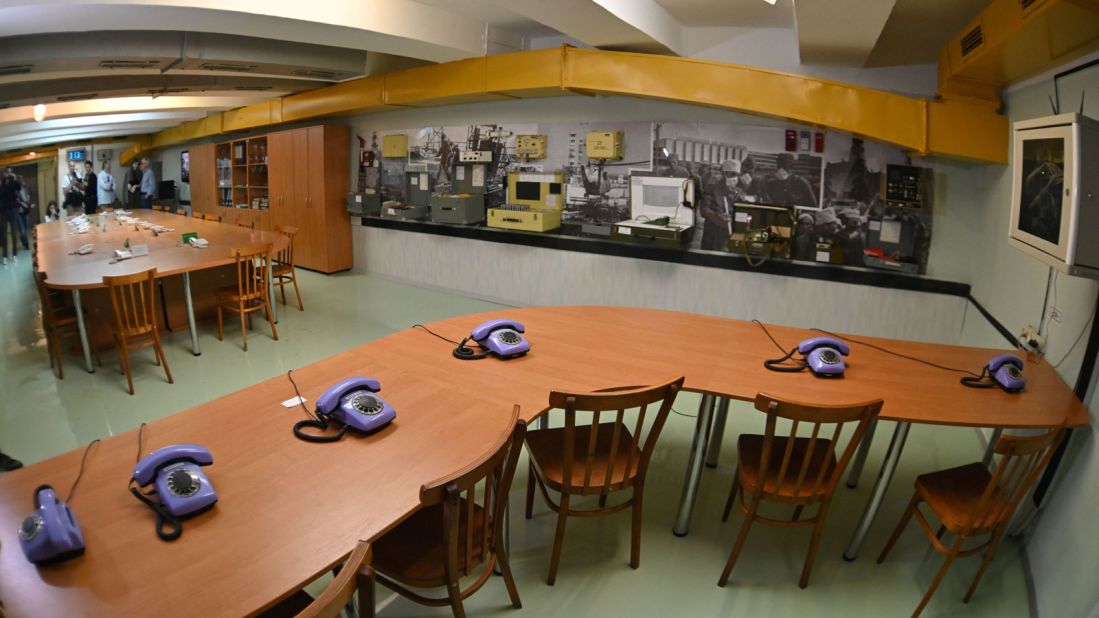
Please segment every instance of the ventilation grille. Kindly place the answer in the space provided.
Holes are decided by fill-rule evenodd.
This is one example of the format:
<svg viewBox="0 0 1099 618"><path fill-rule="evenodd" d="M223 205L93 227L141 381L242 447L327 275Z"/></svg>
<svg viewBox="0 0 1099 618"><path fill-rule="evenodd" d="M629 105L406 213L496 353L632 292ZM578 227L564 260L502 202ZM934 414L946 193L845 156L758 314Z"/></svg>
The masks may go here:
<svg viewBox="0 0 1099 618"><path fill-rule="evenodd" d="M0 66L0 76L23 74L29 73L33 70L33 65L27 64L22 65L14 65Z"/></svg>
<svg viewBox="0 0 1099 618"><path fill-rule="evenodd" d="M107 69L149 69L156 68L161 62L157 60L104 60L99 62L99 67Z"/></svg>
<svg viewBox="0 0 1099 618"><path fill-rule="evenodd" d="M257 68L257 65L252 65L229 63L204 63L200 65L201 69L213 71L242 72L246 72L251 71Z"/></svg>
<svg viewBox="0 0 1099 618"><path fill-rule="evenodd" d="M60 102L69 102L86 100L98 98L99 93L92 93L90 94L84 94L70 95L60 96L56 99Z"/></svg>
<svg viewBox="0 0 1099 618"><path fill-rule="evenodd" d="M271 90L271 86L247 86L237 85L239 86L234 86L234 90L241 91L267 91Z"/></svg>
<svg viewBox="0 0 1099 618"><path fill-rule="evenodd" d="M984 43L982 27L978 25L960 38L961 54L963 58L981 48Z"/></svg>
<svg viewBox="0 0 1099 618"><path fill-rule="evenodd" d="M342 76L344 74L338 72L315 69L297 69L292 72L293 76L320 79L333 80Z"/></svg>

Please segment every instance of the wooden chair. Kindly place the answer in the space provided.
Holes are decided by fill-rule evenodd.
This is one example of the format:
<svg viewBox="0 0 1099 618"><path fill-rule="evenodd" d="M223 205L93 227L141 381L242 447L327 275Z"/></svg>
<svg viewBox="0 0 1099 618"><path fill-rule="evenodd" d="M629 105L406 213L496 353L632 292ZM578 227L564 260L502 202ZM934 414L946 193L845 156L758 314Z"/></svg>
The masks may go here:
<svg viewBox="0 0 1099 618"><path fill-rule="evenodd" d="M156 268L137 273L119 276L103 276L103 282L108 288L111 299L115 321L115 339L118 350L121 370L126 375L130 394L134 395L129 349L136 344L136 349L150 346L154 348L157 365L162 364L166 374L168 383L174 383L160 340L155 314L154 287Z"/></svg>
<svg viewBox="0 0 1099 618"><path fill-rule="evenodd" d="M246 220L242 217L235 218L234 224L238 227L245 228L250 230L254 230L255 226L255 222Z"/></svg>
<svg viewBox="0 0 1099 618"><path fill-rule="evenodd" d="M532 514L535 485L539 488L546 503L558 516L547 581L548 586L556 582L567 516L592 517L606 515L632 507L631 557L630 566L636 570L639 565L643 493L648 463L659 435L684 380L680 377L662 385L619 387L588 393L550 392L549 406L564 409L564 427L532 431L527 434L526 442L530 456L530 479L528 483L525 515L528 520ZM572 496L586 496L599 495L599 507L588 509L575 509L570 506ZM605 506L608 495L632 489L630 498L611 507ZM592 421L586 425L577 425L577 411L591 411ZM625 409L639 409L631 431L626 424ZM647 432L648 407L657 401L660 405ZM559 503L554 503L546 487L561 493ZM609 412L610 422L601 422L603 412Z"/></svg>
<svg viewBox="0 0 1099 618"><path fill-rule="evenodd" d="M303 590L297 592L266 612L260 614L261 618L277 618L293 616L300 618L335 618L342 615L343 610L350 605L351 599L357 595L359 610L357 615L361 618L371 618L375 615L374 572L371 566L371 545L366 541L359 541L355 548L337 572L333 580L317 598L313 599Z"/></svg>
<svg viewBox="0 0 1099 618"><path fill-rule="evenodd" d="M75 308L67 299L71 298L58 290L51 290L45 284L45 274L35 270L33 275L39 296L42 315L42 323L47 346L47 352L50 358L51 367L56 367L59 379L63 379L63 344L66 337L71 336L79 340ZM100 367L101 362L97 352L93 346L91 351Z"/></svg>
<svg viewBox="0 0 1099 618"><path fill-rule="evenodd" d="M374 566L381 584L416 602L430 606L450 606L456 618L465 617L463 601L477 591L492 575L494 565L498 564L513 607L521 609L521 603L505 551L503 531L508 496L526 429L525 422L518 419L519 406L514 406L511 418L513 429L498 442L484 459L451 476L423 485L420 490L420 509L374 543ZM430 598L415 593L404 586L421 588L446 586L447 598ZM463 590L460 585L460 579L473 575L479 565L482 569L476 580Z"/></svg>
<svg viewBox="0 0 1099 618"><path fill-rule="evenodd" d="M963 600L966 604L971 599L1003 536L1017 507L1046 467L1066 433L1062 427L1034 436L1003 435L993 448L999 459L991 474L986 466L979 462L918 476L915 482L915 492L891 537L878 558L878 563L883 562L913 515L934 548L947 558L912 616L919 616L940 584L956 557L983 553L983 560ZM939 530L933 532L928 520L918 507L925 502L940 522ZM969 549L962 549L967 539L978 535L988 535L984 542ZM941 541L945 530L957 537L949 547Z"/></svg>
<svg viewBox="0 0 1099 618"><path fill-rule="evenodd" d="M878 400L850 405L816 405L783 400L760 392L755 399L756 409L767 414L765 435L742 434L738 441L738 464L722 518L726 522L734 501L740 496L738 504L745 518L718 585L725 586L754 521L784 527L813 526L811 541L799 582L801 589L808 584L829 506L837 484L867 428L881 410L884 401ZM794 506L792 519L775 519L759 515L759 507L764 500ZM836 454L845 423L857 422L854 431L837 462ZM778 435L779 418L792 421L787 435ZM804 506L819 505L813 517L801 519ZM809 430L809 437L798 436L799 427ZM835 425L829 438L826 428L822 434L824 425Z"/></svg>
<svg viewBox="0 0 1099 618"><path fill-rule="evenodd" d="M205 213L194 211L192 211L192 215L191 213L192 218L200 219L204 220L206 216Z"/></svg>
<svg viewBox="0 0 1099 618"><path fill-rule="evenodd" d="M223 220L221 215L210 214L208 213L204 215L204 219L208 221L219 222L219 223Z"/></svg>
<svg viewBox="0 0 1099 618"><path fill-rule="evenodd" d="M153 204L151 208L155 211L164 211L164 207L165 206Z"/></svg>
<svg viewBox="0 0 1099 618"><path fill-rule="evenodd" d="M275 231L287 237L288 241L287 247L276 254L272 272L273 284L279 287L282 304L286 305L285 285L292 283L299 306L299 310L303 311L303 305L296 277L296 272L294 264L294 239L300 228L292 226L276 225Z"/></svg>
<svg viewBox="0 0 1099 618"><path fill-rule="evenodd" d="M251 320L251 313L263 310L271 327L273 340L278 340L277 329L272 317L268 291L268 276L271 263L271 244L265 244L235 249L230 252L236 260L237 285L219 288L214 291L217 305L218 339L223 341L223 309L239 313L241 322L243 347L247 352L247 330Z"/></svg>

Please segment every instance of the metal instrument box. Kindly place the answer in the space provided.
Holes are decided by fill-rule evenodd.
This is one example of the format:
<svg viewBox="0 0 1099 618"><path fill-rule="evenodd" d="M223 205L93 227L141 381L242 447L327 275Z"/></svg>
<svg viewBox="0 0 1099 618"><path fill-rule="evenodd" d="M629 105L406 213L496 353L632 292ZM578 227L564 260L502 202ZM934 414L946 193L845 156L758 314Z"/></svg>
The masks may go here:
<svg viewBox="0 0 1099 618"><path fill-rule="evenodd" d="M619 160L623 158L623 131L594 131L587 134L585 151L588 158L595 160Z"/></svg>
<svg viewBox="0 0 1099 618"><path fill-rule="evenodd" d="M408 136L403 134L396 134L392 135L385 135L382 139L382 157L406 157L408 154Z"/></svg>
<svg viewBox="0 0 1099 618"><path fill-rule="evenodd" d="M425 207L429 206L434 185L432 176L427 172L410 171L406 173L406 193L404 203L409 204L420 205Z"/></svg>
<svg viewBox="0 0 1099 618"><path fill-rule="evenodd" d="M349 214L356 216L379 216L381 209L381 195L372 189L362 193L356 192L351 192L347 194L347 210Z"/></svg>
<svg viewBox="0 0 1099 618"><path fill-rule="evenodd" d="M501 207L488 209L488 219L487 223L488 227L537 232L544 232L556 229L561 226L561 211L557 209L535 209L529 206L521 205L506 205Z"/></svg>
<svg viewBox="0 0 1099 618"><path fill-rule="evenodd" d="M427 218L429 213L429 207L425 205L408 204L392 201L388 201L382 204L381 213L382 219L411 220L423 220Z"/></svg>
<svg viewBox="0 0 1099 618"><path fill-rule="evenodd" d="M522 157L529 159L538 159L546 157L547 140L547 136L543 134L535 134L533 135L518 135L516 139L516 155Z"/></svg>
<svg viewBox="0 0 1099 618"><path fill-rule="evenodd" d="M466 225L479 223L485 221L486 214L483 194L437 194L432 197L430 217L432 221L437 223L460 224Z"/></svg>
<svg viewBox="0 0 1099 618"><path fill-rule="evenodd" d="M451 186L453 191L460 194L485 194L487 183L488 164L484 163L459 163L455 165L453 175Z"/></svg>
<svg viewBox="0 0 1099 618"><path fill-rule="evenodd" d="M492 163L493 155L492 151L463 150L459 152L458 162L465 163L479 162L482 163Z"/></svg>
<svg viewBox="0 0 1099 618"><path fill-rule="evenodd" d="M695 223L695 209L682 205L683 201L695 205L694 183L683 178L634 175L630 179L631 220L614 223L610 233L612 239L677 248L689 246L693 238ZM657 225L651 222L667 217L667 224Z"/></svg>

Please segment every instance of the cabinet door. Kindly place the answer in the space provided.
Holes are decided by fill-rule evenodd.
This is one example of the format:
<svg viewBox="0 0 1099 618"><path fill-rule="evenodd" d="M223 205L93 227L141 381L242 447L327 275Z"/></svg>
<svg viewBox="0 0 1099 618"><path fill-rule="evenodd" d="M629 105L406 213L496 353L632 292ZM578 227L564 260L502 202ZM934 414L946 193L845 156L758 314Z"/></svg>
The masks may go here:
<svg viewBox="0 0 1099 618"><path fill-rule="evenodd" d="M270 224L275 225L298 226L295 204L294 185L295 168L293 130L269 134L268 139L268 169ZM295 262L300 263L299 252L295 257ZM300 240L295 247L296 252L300 247Z"/></svg>
<svg viewBox="0 0 1099 618"><path fill-rule="evenodd" d="M328 272L326 255L324 206L325 190L324 126L317 126L300 130L305 140L305 146L297 152L305 153L305 159L301 164L306 173L303 185L306 197L305 206L302 212L303 242L311 247L309 267L324 272Z"/></svg>
<svg viewBox="0 0 1099 618"><path fill-rule="evenodd" d="M189 147L190 177L190 195L192 212L217 213L217 195L216 191L217 173L215 162L215 145L211 143L193 146Z"/></svg>
<svg viewBox="0 0 1099 618"><path fill-rule="evenodd" d="M320 234L325 248L325 272L333 272L350 269L353 265L351 223L350 217L346 210L346 195L350 188L350 128L345 125L327 125L318 128L323 130L323 196L314 202L316 207L323 213L323 229Z"/></svg>

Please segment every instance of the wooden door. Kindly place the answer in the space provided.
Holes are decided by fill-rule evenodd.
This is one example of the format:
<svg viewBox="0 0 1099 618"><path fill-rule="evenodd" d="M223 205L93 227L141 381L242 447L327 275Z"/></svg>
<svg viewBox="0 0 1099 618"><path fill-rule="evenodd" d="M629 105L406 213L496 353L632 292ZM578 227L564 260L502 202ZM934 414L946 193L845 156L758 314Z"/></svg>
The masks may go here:
<svg viewBox="0 0 1099 618"><path fill-rule="evenodd" d="M190 177L190 195L192 212L217 214L217 171L215 163L215 143L197 145L189 147Z"/></svg>

